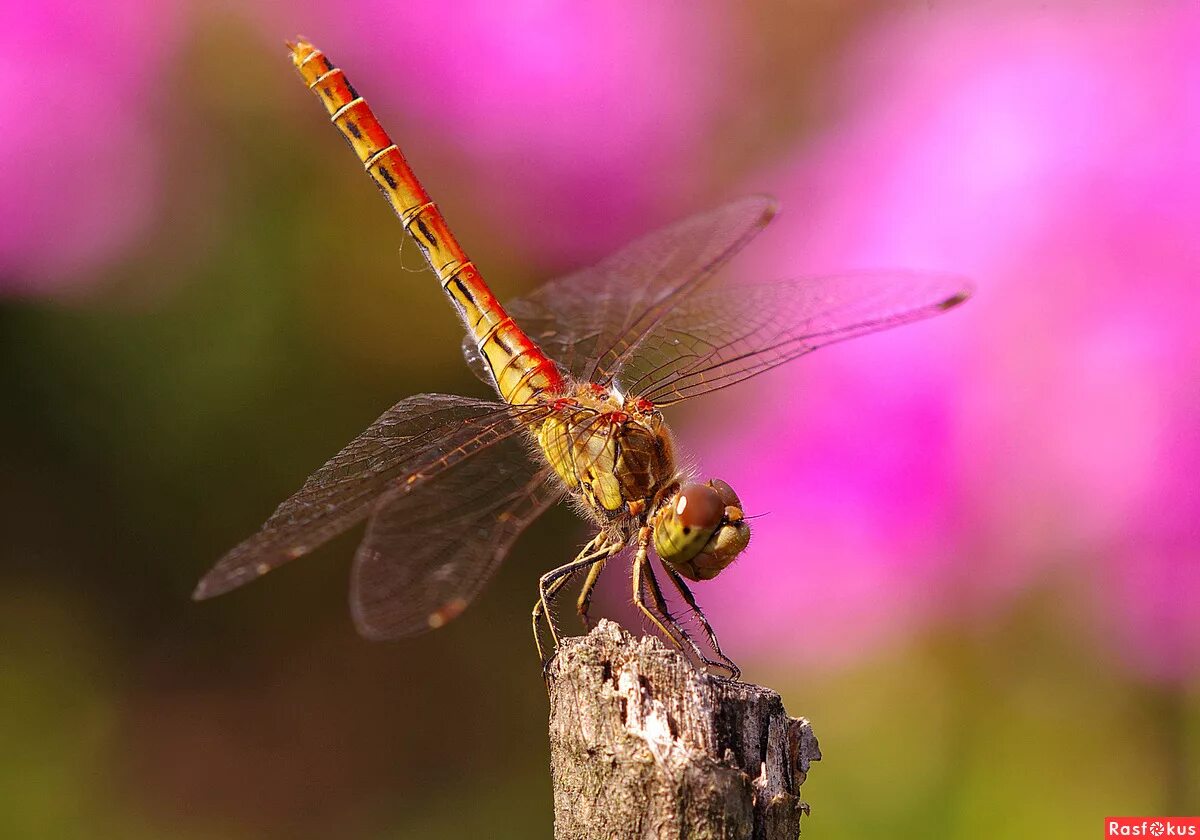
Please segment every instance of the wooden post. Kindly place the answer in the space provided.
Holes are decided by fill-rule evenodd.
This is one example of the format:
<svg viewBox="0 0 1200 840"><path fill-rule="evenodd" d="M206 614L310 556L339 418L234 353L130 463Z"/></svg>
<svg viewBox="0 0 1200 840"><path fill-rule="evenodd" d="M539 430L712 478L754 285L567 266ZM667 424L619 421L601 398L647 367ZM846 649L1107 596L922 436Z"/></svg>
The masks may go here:
<svg viewBox="0 0 1200 840"><path fill-rule="evenodd" d="M797 840L801 814L809 812L799 793L811 763L822 757L808 721L787 716L778 693L766 688L699 673L678 651L666 649L657 638L634 638L616 624L603 619L588 636L565 639L547 673L550 702L549 726L556 840L617 840L623 838L749 838L756 840Z"/></svg>

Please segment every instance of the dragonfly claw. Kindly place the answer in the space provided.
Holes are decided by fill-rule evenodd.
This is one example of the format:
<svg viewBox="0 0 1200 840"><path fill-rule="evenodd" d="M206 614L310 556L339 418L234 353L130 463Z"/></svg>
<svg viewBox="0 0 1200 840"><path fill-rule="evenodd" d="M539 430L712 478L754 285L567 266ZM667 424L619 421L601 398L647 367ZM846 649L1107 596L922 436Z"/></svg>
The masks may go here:
<svg viewBox="0 0 1200 840"><path fill-rule="evenodd" d="M732 661L716 662L709 660L705 660L704 665L704 669L706 673L720 679L724 679L734 682L740 681L741 671Z"/></svg>

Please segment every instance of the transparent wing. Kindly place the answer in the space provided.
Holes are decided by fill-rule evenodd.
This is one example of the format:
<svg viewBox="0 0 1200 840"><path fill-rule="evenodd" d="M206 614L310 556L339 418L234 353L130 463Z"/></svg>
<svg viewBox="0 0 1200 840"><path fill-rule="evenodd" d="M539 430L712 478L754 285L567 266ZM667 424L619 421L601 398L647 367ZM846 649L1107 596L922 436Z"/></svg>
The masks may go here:
<svg viewBox="0 0 1200 840"><path fill-rule="evenodd" d="M433 479L411 487L397 486L381 498L372 513L365 539L357 551L351 586L351 607L359 632L370 639L409 637L441 626L461 613L489 579L520 533L562 495L561 483L551 481L551 471L529 457L523 441L515 436L472 458L462 460Z"/></svg>
<svg viewBox="0 0 1200 840"><path fill-rule="evenodd" d="M427 394L407 398L387 411L367 429L307 479L301 489L281 504L260 531L228 552L200 582L192 595L198 600L218 595L240 586L308 552L366 518L378 498L397 486L416 486L470 456L520 434L540 407L514 408L501 403L449 395Z"/></svg>
<svg viewBox="0 0 1200 840"><path fill-rule="evenodd" d="M642 396L662 406L732 385L827 344L930 317L965 301L971 288L963 278L950 275L904 272L864 273L790 280L768 284L710 289L681 300L637 346L619 372L619 385L625 393Z"/></svg>
<svg viewBox="0 0 1200 840"><path fill-rule="evenodd" d="M663 228L634 242L594 266L547 283L529 295L506 304L509 313L552 359L578 379L605 382L615 373L625 355L644 337L678 298L706 281L770 221L777 209L773 198L753 195ZM463 350L467 363L481 380L492 385L491 377L469 335L464 339Z"/></svg>

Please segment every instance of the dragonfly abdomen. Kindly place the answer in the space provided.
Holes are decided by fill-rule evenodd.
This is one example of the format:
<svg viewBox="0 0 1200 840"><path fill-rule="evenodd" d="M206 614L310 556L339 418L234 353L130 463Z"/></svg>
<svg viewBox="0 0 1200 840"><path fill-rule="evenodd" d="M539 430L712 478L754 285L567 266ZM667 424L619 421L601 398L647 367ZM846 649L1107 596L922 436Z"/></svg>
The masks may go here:
<svg viewBox="0 0 1200 840"><path fill-rule="evenodd" d="M563 393L568 384L557 366L505 311L473 266L469 264L444 284L445 292L454 302L468 330L474 337L482 356L490 368L497 390L509 404L520 405L533 403L544 393Z"/></svg>
<svg viewBox="0 0 1200 840"><path fill-rule="evenodd" d="M510 404L530 404L543 392L561 393L567 385L558 368L508 315L455 238L446 221L409 166L406 159L342 71L310 44L302 42L290 46L295 67L324 105L333 123L339 129L424 255L490 367L498 391Z"/></svg>

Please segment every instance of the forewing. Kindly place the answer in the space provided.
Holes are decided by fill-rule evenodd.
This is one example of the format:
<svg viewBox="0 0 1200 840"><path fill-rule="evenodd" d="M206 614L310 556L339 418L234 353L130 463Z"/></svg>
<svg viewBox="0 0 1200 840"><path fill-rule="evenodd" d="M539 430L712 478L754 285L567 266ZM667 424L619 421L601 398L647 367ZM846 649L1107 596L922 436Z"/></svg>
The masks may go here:
<svg viewBox="0 0 1200 840"><path fill-rule="evenodd" d="M751 196L691 217L643 237L595 265L547 283L529 295L506 303L507 311L553 360L578 379L607 381L630 351L680 296L705 282L771 220L776 210L775 200L762 196ZM467 363L481 380L492 385L491 376L475 348L473 339L467 335L462 346Z"/></svg>
<svg viewBox="0 0 1200 840"><path fill-rule="evenodd" d="M486 583L523 529L562 495L561 484L551 481L549 469L531 458L521 440L512 438L449 468L435 478L413 486L396 486L380 499L372 514L365 539L357 551L351 586L351 606L357 627L366 638L381 639L410 636L439 627L460 614Z"/></svg>
<svg viewBox="0 0 1200 840"><path fill-rule="evenodd" d="M951 275L906 272L864 273L789 280L774 283L707 290L680 301L639 345L621 368L618 383L625 393L642 396L659 405L667 405L740 382L825 345L936 315L966 300L971 287L963 278Z"/></svg>
<svg viewBox="0 0 1200 840"><path fill-rule="evenodd" d="M521 433L526 416L540 408L519 409L495 402L448 395L428 394L407 398L394 406L306 480L301 489L281 504L258 532L226 554L200 582L193 593L196 599L208 598L234 589L308 552L366 518L378 498L397 485L416 486L470 456Z"/></svg>

